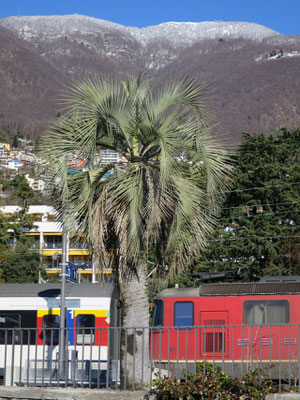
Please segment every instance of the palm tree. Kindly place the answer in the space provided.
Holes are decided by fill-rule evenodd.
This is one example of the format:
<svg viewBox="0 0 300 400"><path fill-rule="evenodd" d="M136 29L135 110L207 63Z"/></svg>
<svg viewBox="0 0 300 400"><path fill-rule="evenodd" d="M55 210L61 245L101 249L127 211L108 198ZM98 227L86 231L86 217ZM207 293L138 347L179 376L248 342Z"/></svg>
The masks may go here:
<svg viewBox="0 0 300 400"><path fill-rule="evenodd" d="M183 268L200 255L216 226L219 208L230 173L230 164L227 152L211 138L208 127L207 95L202 85L191 78L158 86L142 76L122 82L98 78L87 80L72 86L66 97L67 112L54 123L51 131L44 140L44 147L50 159L49 169L54 185L56 204L68 230L76 229L84 232L95 255L100 254L98 261L100 271L111 264L121 288L126 311L123 317L123 326L147 326L149 322L149 308L146 291L147 260L149 252L154 252L158 262L167 264L171 273ZM124 162L118 165L98 166L97 157L98 149L111 149L119 153ZM85 168L81 174L68 175L66 165L70 154L77 154L85 160ZM137 337L136 352L141 350L141 338Z"/></svg>

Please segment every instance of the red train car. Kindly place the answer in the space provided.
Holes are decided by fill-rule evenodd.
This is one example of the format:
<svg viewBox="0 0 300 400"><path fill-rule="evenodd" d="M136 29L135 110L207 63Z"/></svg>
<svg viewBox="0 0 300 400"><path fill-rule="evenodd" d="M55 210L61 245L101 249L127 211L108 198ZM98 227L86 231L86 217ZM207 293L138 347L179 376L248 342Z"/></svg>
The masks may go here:
<svg viewBox="0 0 300 400"><path fill-rule="evenodd" d="M300 283L294 277L292 281L276 281L272 282L204 284L197 288L173 288L163 290L156 299L152 324L152 333L150 337L150 356L154 363L162 367L171 363L195 363L201 361L208 361L221 366L227 372L237 374L235 369L239 368L241 375L248 368L271 366L279 365L280 373L292 374L292 366L298 364L300 321Z"/></svg>

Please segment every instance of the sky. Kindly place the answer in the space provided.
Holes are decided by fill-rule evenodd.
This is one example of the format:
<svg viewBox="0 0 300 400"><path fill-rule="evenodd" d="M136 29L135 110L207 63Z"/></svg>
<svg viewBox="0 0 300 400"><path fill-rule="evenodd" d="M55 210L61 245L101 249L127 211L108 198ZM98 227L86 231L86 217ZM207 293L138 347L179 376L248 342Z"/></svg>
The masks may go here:
<svg viewBox="0 0 300 400"><path fill-rule="evenodd" d="M259 23L286 35L300 34L300 25L299 21L300 9L300 0L143 0L28 0L0 0L0 17L15 15L27 15L82 14L106 20L128 26L144 27L170 21L186 21L190 22L213 21L242 21Z"/></svg>

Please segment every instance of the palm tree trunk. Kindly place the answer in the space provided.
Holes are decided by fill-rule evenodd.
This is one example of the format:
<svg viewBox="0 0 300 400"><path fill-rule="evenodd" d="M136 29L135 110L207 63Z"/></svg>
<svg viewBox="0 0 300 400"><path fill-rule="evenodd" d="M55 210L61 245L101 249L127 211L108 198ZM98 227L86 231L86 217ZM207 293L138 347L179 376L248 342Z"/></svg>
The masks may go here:
<svg viewBox="0 0 300 400"><path fill-rule="evenodd" d="M130 386L142 386L142 382L146 383L150 380L149 355L149 304L146 289L146 281L147 265L143 264L139 267L138 276L133 274L127 280L124 284L123 291L124 308L123 325L125 329L125 337L123 343L123 375ZM133 327L137 329L129 329Z"/></svg>

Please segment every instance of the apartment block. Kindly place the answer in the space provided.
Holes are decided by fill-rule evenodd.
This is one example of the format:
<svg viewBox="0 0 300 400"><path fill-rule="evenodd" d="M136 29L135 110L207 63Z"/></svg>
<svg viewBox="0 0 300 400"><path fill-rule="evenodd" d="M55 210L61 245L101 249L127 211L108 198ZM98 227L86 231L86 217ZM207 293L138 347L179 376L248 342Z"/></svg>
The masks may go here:
<svg viewBox="0 0 300 400"><path fill-rule="evenodd" d="M34 205L29 207L28 213L32 215L34 222L34 228L28 233L32 238L32 248L39 249L42 255L42 263L49 277L59 275L61 271L62 253L62 227L57 218L57 213L54 208L44 205ZM67 261L71 262L78 267L79 280L96 282L96 272L89 249L86 246L82 237L78 240L68 238L67 249ZM21 209L17 206L1 206L0 212L5 215L10 216ZM110 269L105 272L110 273Z"/></svg>

